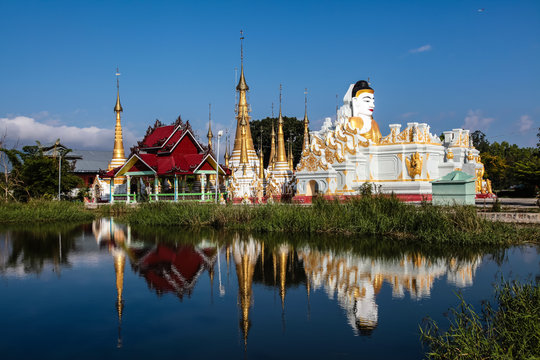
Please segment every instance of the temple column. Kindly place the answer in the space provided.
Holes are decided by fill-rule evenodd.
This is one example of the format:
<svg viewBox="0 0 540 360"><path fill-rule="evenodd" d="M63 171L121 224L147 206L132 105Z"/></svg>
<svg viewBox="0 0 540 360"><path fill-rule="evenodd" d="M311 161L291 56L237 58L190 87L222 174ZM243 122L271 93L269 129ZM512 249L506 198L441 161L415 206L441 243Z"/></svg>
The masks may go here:
<svg viewBox="0 0 540 360"><path fill-rule="evenodd" d="M110 181L110 203L112 204L114 202L113 191L113 186L114 178L111 178Z"/></svg>
<svg viewBox="0 0 540 360"><path fill-rule="evenodd" d="M182 186L181 190L183 194L187 193L186 192L187 180L187 175L183 175L182 178ZM183 196L183 200L185 200L185 196L184 194Z"/></svg>
<svg viewBox="0 0 540 360"><path fill-rule="evenodd" d="M126 175L127 182L126 185L126 192L127 196L126 203L129 204L130 202L130 196L131 188L130 190L131 182L131 177L130 175Z"/></svg>
<svg viewBox="0 0 540 360"><path fill-rule="evenodd" d="M200 176L201 186L201 191L202 195L201 196L201 200L204 201L205 199L205 184L206 176L207 175L203 174Z"/></svg>
<svg viewBox="0 0 540 360"><path fill-rule="evenodd" d="M178 179L176 173L174 176L174 201L177 202L178 200Z"/></svg>
<svg viewBox="0 0 540 360"><path fill-rule="evenodd" d="M155 201L158 201L159 185L159 180L157 176L157 174L154 178L154 189L155 197Z"/></svg>
<svg viewBox="0 0 540 360"><path fill-rule="evenodd" d="M195 180L193 186L193 193L202 192L201 189L202 189L201 185L201 181L202 175L198 174L196 175L195 176Z"/></svg>

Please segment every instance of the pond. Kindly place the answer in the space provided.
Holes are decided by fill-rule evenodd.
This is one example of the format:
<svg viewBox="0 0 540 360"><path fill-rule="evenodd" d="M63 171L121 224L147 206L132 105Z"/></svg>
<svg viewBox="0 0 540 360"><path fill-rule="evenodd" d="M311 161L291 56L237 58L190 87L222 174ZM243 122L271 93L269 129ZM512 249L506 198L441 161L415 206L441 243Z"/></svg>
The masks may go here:
<svg viewBox="0 0 540 360"><path fill-rule="evenodd" d="M108 219L101 219L85 225L0 228L0 353L3 359L44 358L66 359L199 358L248 358L259 359L306 358L386 358L419 359L423 354L418 330L423 318L430 316L445 325L444 314L448 308L458 304L457 291L479 309L481 300L491 298L494 284L502 278L527 279L540 277L538 247L530 246L484 250L443 249L438 251L386 245L384 239L357 239L353 242L342 237L280 234L252 234L203 230L133 228Z"/></svg>

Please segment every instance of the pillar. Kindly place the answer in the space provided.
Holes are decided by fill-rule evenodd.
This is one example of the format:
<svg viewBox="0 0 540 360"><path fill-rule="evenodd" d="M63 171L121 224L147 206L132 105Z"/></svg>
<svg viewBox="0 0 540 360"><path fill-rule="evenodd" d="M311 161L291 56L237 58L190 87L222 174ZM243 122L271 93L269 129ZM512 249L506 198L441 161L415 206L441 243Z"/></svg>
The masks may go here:
<svg viewBox="0 0 540 360"><path fill-rule="evenodd" d="M111 178L110 181L110 203L112 204L114 202L113 191L113 186L114 178Z"/></svg>
<svg viewBox="0 0 540 360"><path fill-rule="evenodd" d="M178 179L176 173L174 176L174 201L177 202L178 200Z"/></svg>
<svg viewBox="0 0 540 360"><path fill-rule="evenodd" d="M127 196L126 203L129 204L130 202L130 196L131 188L130 190L131 182L130 180L131 176L129 175L126 176L127 182L127 187L126 192Z"/></svg>
<svg viewBox="0 0 540 360"><path fill-rule="evenodd" d="M158 195L159 191L158 187L159 183L159 178L158 180L157 174L154 179L154 189L155 197L155 201L158 201Z"/></svg>
<svg viewBox="0 0 540 360"><path fill-rule="evenodd" d="M205 184L206 176L207 175L203 174L200 176L201 186L201 191L202 195L201 200L204 201L205 199Z"/></svg>

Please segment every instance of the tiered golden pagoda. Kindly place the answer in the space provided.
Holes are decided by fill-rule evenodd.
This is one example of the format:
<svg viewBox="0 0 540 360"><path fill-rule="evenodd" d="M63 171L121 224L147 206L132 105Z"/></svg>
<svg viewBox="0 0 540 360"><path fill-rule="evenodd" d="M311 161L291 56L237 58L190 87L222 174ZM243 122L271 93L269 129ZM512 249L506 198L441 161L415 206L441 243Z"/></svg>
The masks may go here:
<svg viewBox="0 0 540 360"><path fill-rule="evenodd" d="M236 117L237 123L235 136L234 147L230 159L226 159L226 163L231 170L231 175L228 189L234 202L242 201L249 204L258 198L262 198L261 191L264 195L264 184L260 177L260 160L255 151L250 128L250 108L247 102L247 92L249 88L246 82L243 67L243 36L241 36L241 70L240 79L236 89L239 94L239 98L236 110Z"/></svg>
<svg viewBox="0 0 540 360"><path fill-rule="evenodd" d="M284 122L282 114L282 87L280 84L280 105L278 122L277 145L277 150L274 161L270 163L267 171L269 174L267 178L267 182L266 193L269 198L276 199L280 199L283 195L292 193L292 188L291 183L293 174L290 168L290 164L286 154L283 127ZM274 140L272 144L274 146Z"/></svg>
<svg viewBox="0 0 540 360"><path fill-rule="evenodd" d="M123 139L121 121L121 117L120 113L123 112L123 109L120 102L119 93L119 79L118 77L120 74L117 67L116 77L117 75L117 98L114 110L116 114L115 136L114 143L113 156L111 162L109 163L108 170L111 170L124 164L126 160L125 155L123 143Z"/></svg>

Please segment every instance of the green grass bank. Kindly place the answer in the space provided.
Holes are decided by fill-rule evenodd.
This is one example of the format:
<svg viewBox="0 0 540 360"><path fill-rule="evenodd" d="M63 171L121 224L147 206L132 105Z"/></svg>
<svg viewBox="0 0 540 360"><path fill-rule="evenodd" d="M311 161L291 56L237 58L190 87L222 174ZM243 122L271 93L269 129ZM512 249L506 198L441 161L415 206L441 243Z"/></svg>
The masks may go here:
<svg viewBox="0 0 540 360"><path fill-rule="evenodd" d="M538 359L540 355L540 288L537 282L503 281L495 287L495 300L493 304L488 301L483 304L479 313L459 295L460 303L456 308L451 308L447 317L451 323L447 330L442 330L437 322L428 318L420 329L422 342L427 346L426 358L431 359Z"/></svg>
<svg viewBox="0 0 540 360"><path fill-rule="evenodd" d="M208 226L220 229L253 231L257 232L320 233L358 234L391 237L403 241L442 245L507 245L527 242L538 243L540 236L540 226L527 226L489 221L478 217L475 207L434 207L430 205L416 206L403 203L395 198L381 196L360 198L343 203L321 200L315 201L312 206L293 206L286 204L279 204L260 206L245 206L181 203L144 203L135 208L127 208L121 204L100 208L101 215L121 215L121 220L131 224L165 227L175 226L198 227Z"/></svg>
<svg viewBox="0 0 540 360"><path fill-rule="evenodd" d="M94 219L96 214L90 211L84 209L84 204L75 202L43 200L33 200L26 203L13 202L3 203L0 204L0 223L9 224L20 223L18 224L29 223L71 222L79 222L90 221Z"/></svg>

